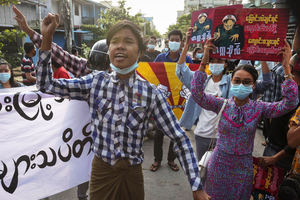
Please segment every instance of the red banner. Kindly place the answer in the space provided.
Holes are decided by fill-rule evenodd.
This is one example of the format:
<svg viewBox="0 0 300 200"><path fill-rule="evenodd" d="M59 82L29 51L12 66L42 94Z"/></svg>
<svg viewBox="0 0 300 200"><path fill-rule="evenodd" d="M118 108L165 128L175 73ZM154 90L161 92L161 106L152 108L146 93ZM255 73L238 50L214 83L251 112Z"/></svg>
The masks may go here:
<svg viewBox="0 0 300 200"><path fill-rule="evenodd" d="M201 10L193 12L192 17L192 25L194 28L190 43L202 43L211 38L215 38L214 43L217 47L217 51L213 52L212 57L216 58L237 59L249 60L270 61L280 62L282 60L282 56L277 55L284 45L289 19L289 14L288 9L245 9L241 7L233 6L227 6ZM212 21L212 28L210 25ZM211 29L207 30L209 26Z"/></svg>
<svg viewBox="0 0 300 200"><path fill-rule="evenodd" d="M284 40L286 37L287 28L289 19L289 14L287 9L222 9L215 12L213 24L213 32L215 40L214 43L217 47L217 51L212 56L212 57L232 59L254 60L267 61L274 61L278 62L281 61L282 57L277 55L279 51L284 45Z"/></svg>

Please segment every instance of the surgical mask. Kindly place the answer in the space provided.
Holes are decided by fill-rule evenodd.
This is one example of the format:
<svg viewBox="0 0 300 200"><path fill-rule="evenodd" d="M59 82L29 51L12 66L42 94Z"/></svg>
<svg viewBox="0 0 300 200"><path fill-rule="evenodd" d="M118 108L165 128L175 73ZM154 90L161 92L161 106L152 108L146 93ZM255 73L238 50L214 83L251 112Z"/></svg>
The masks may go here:
<svg viewBox="0 0 300 200"><path fill-rule="evenodd" d="M236 97L237 99L242 100L249 96L253 91L252 85L246 86L245 86L242 84L232 84L231 88L230 89L230 93L231 91L232 95Z"/></svg>
<svg viewBox="0 0 300 200"><path fill-rule="evenodd" d="M119 68L115 66L111 63L110 62L110 66L112 69L113 70L120 74L124 75L129 73L136 69L138 67L138 63L136 61L132 66L122 69Z"/></svg>
<svg viewBox="0 0 300 200"><path fill-rule="evenodd" d="M155 45L149 44L147 45L148 49L155 49Z"/></svg>
<svg viewBox="0 0 300 200"><path fill-rule="evenodd" d="M196 53L196 58L200 59L204 56L203 55L202 53Z"/></svg>
<svg viewBox="0 0 300 200"><path fill-rule="evenodd" d="M224 71L224 65L226 64L222 63L210 63L209 65L209 69L213 75L217 75L216 76L220 74Z"/></svg>
<svg viewBox="0 0 300 200"><path fill-rule="evenodd" d="M0 73L0 82L4 83L8 82L11 76L11 74L9 73Z"/></svg>
<svg viewBox="0 0 300 200"><path fill-rule="evenodd" d="M169 48L164 48L164 51L167 52L169 51Z"/></svg>
<svg viewBox="0 0 300 200"><path fill-rule="evenodd" d="M171 42L170 40L169 45L169 47L172 52L175 52L179 50L180 46L181 43L179 42Z"/></svg>

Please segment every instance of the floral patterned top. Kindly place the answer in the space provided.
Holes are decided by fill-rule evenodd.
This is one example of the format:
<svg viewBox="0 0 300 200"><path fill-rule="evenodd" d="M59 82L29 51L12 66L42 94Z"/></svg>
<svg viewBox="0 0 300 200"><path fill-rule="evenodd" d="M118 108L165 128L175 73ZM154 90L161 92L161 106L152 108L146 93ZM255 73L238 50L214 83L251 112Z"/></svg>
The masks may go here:
<svg viewBox="0 0 300 200"><path fill-rule="evenodd" d="M266 102L249 100L244 106L237 106L232 98L227 102L219 123L218 130L219 138L217 142L217 148L229 154L239 155L252 154L255 134L257 126L262 117L271 118L280 116L288 112L296 107L298 103L298 88L296 83L292 80L286 80L282 85L282 91L283 101L271 103ZM203 108L218 113L224 102L225 99L205 94L204 91L204 85L207 75L203 72L197 71L194 75L191 85L193 99Z"/></svg>

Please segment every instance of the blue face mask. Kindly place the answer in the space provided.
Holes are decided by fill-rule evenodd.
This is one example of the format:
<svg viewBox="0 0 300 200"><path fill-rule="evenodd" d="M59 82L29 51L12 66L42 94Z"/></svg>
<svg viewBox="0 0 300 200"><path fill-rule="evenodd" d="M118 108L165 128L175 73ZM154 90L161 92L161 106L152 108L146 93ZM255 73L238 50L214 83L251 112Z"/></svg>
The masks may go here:
<svg viewBox="0 0 300 200"><path fill-rule="evenodd" d="M213 75L217 76L217 75L221 74L224 70L224 63L210 63L209 65L209 69Z"/></svg>
<svg viewBox="0 0 300 200"><path fill-rule="evenodd" d="M236 85L238 84L232 84L231 88L230 89L230 93L231 91L232 95L236 97L237 99L242 100L249 96L253 91L252 85L246 86L245 86L242 84Z"/></svg>
<svg viewBox="0 0 300 200"><path fill-rule="evenodd" d="M155 45L149 44L147 45L148 49L155 49Z"/></svg>
<svg viewBox="0 0 300 200"><path fill-rule="evenodd" d="M11 74L9 73L0 73L0 81L1 83L5 83L8 82L11 76Z"/></svg>
<svg viewBox="0 0 300 200"><path fill-rule="evenodd" d="M181 43L179 42L174 42L170 41L169 44L170 51L175 52L177 52L179 50L180 46Z"/></svg>
<svg viewBox="0 0 300 200"><path fill-rule="evenodd" d="M164 51L167 52L169 51L169 48L164 48Z"/></svg>
<svg viewBox="0 0 300 200"><path fill-rule="evenodd" d="M196 58L200 59L204 56L203 55L202 53L196 53Z"/></svg>
<svg viewBox="0 0 300 200"><path fill-rule="evenodd" d="M111 63L110 62L110 66L112 69L113 70L120 74L124 75L129 73L136 69L138 67L138 63L136 61L132 66L122 69L119 68L115 66Z"/></svg>

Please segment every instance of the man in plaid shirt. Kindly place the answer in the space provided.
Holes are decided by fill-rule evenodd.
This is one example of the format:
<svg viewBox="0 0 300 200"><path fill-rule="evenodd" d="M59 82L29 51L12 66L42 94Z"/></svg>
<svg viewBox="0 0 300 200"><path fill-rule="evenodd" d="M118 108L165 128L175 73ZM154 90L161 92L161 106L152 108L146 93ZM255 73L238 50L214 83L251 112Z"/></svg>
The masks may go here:
<svg viewBox="0 0 300 200"><path fill-rule="evenodd" d="M111 63L112 73L95 71L82 78L69 80L52 78L51 61L51 50L52 38L58 23L58 16L50 14L42 22L42 31L43 39L40 50L37 71L37 86L41 91L53 93L61 97L88 101L92 120L92 130L94 138L93 150L95 154L93 162L90 186L90 199L144 199L143 177L141 166L143 159L142 143L148 127L149 116L153 114L156 123L175 143L174 149L183 168L187 175L193 191L194 199L211 199L208 195L203 191L196 159L190 141L180 126L168 103L159 90L149 83L138 76L135 70L137 66L137 60L144 50L143 41L139 28L133 23L126 21L120 22L113 26L108 34L107 41Z"/></svg>

